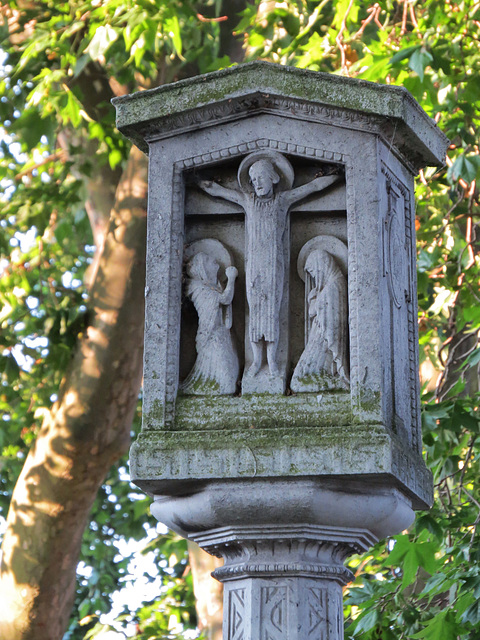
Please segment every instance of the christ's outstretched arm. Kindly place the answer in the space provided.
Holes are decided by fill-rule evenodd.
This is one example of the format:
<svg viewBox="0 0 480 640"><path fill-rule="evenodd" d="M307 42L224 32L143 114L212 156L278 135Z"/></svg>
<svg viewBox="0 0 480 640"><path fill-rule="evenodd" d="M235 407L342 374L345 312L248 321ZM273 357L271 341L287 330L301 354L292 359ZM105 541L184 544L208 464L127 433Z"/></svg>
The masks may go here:
<svg viewBox="0 0 480 640"><path fill-rule="evenodd" d="M299 187L283 192L283 195L287 200L290 206L299 201L312 194L323 190L341 179L341 175L331 175L327 176L321 176Z"/></svg>
<svg viewBox="0 0 480 640"><path fill-rule="evenodd" d="M203 180L199 180L196 184L204 191L210 195L215 197L219 197L242 206L243 206L244 199L243 194L233 189L226 188L213 181Z"/></svg>

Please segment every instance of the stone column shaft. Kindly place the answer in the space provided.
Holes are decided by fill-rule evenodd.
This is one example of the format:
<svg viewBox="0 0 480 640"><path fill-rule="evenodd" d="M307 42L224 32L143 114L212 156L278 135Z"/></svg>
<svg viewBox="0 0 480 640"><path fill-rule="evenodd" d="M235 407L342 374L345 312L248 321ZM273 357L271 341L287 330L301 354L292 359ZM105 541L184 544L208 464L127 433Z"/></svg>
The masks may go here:
<svg viewBox="0 0 480 640"><path fill-rule="evenodd" d="M343 640L343 619L342 586L354 577L342 563L349 554L362 551L376 541L368 531L307 525L222 528L191 537L211 554L224 556L225 564L214 571L213 576L224 583L224 640Z"/></svg>

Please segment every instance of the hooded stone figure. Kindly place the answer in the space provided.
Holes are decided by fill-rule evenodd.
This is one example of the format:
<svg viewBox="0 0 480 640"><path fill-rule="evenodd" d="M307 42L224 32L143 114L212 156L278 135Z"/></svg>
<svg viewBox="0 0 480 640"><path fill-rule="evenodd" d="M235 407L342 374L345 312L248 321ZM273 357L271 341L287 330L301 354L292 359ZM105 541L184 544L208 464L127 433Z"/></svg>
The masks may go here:
<svg viewBox="0 0 480 640"><path fill-rule="evenodd" d="M347 285L345 277L332 255L323 249L315 249L309 255L305 263L306 287L310 281L312 288L308 294L306 311L311 322L306 323L309 329L305 348L295 368L291 383L291 389L296 392L317 391L331 389L347 389L349 384L347 353L347 332L348 322L347 299Z"/></svg>
<svg viewBox="0 0 480 640"><path fill-rule="evenodd" d="M223 291L218 279L219 264L213 257L203 252L197 252L190 260L187 266L188 279L186 293L192 300L198 315L198 328L196 336L196 345L197 357L193 368L180 386L181 391L185 394L200 395L219 395L235 393L239 372L239 363L230 332L232 321L231 305L234 293L234 285L237 274L237 268L230 266L226 268L227 284Z"/></svg>

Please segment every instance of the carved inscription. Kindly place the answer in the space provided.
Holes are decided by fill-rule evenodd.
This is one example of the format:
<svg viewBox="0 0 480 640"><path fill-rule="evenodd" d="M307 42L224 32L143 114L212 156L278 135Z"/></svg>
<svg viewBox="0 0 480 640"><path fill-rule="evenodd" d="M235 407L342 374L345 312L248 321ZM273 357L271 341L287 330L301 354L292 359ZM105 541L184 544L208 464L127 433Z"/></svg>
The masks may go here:
<svg viewBox="0 0 480 640"><path fill-rule="evenodd" d="M385 219L384 260L385 268L385 272L391 296L396 307L400 309L408 299L408 265L409 261L408 248L406 243L405 222L399 210L398 205L400 198L400 194L396 192L391 182L387 180L388 206L387 216Z"/></svg>
<svg viewBox="0 0 480 640"><path fill-rule="evenodd" d="M229 590L228 609L228 640L245 640L244 628L245 608L245 589Z"/></svg>
<svg viewBox="0 0 480 640"><path fill-rule="evenodd" d="M288 596L288 590L286 586L272 587L262 586L260 594L260 640L287 640L287 618Z"/></svg>
<svg viewBox="0 0 480 640"><path fill-rule="evenodd" d="M312 587L307 590L308 616L308 640L329 640L327 634L327 591L324 589Z"/></svg>

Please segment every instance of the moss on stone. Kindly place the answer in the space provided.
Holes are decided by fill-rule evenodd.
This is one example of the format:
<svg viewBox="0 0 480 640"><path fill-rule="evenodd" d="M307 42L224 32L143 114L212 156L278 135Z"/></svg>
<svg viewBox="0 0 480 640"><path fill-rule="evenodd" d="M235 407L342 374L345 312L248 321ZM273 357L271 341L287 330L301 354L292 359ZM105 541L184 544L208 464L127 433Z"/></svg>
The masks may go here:
<svg viewBox="0 0 480 640"><path fill-rule="evenodd" d="M362 411L368 413L377 412L381 410L381 395L379 391L374 391L370 389L363 389L360 394L360 407Z"/></svg>
<svg viewBox="0 0 480 640"><path fill-rule="evenodd" d="M150 90L116 98L113 102L117 110L117 127L147 153L148 147L144 138L154 128L159 132L172 131L170 115L191 112L216 102L229 103L232 99L239 100L239 108L247 112L256 109L253 101L256 95L265 98L279 96L322 105L329 109L342 109L348 112L370 114L383 118L386 125L393 118L399 132L404 131L415 147L422 146L422 152L430 163L442 163L448 140L408 92L402 87L382 85L355 79L340 77L330 74L291 68L264 62L254 62L184 80ZM249 99L242 105L243 98Z"/></svg>
<svg viewBox="0 0 480 640"><path fill-rule="evenodd" d="M220 389L219 383L214 379L210 378L198 377L189 387L189 395L200 395L198 396L213 394L217 393Z"/></svg>
<svg viewBox="0 0 480 640"><path fill-rule="evenodd" d="M184 431L156 432L152 431L140 433L136 441L137 445L150 456L162 452L166 452L174 450L220 450L226 447L231 451L247 444L252 450L260 448L266 450L273 449L277 450L285 446L297 446L301 447L335 445L339 450L352 442L363 447L378 446L380 441L388 441L390 438L384 426L376 424L362 425L307 427L297 430L283 427L274 429L255 428L246 430L227 431L218 429L206 431Z"/></svg>
<svg viewBox="0 0 480 640"><path fill-rule="evenodd" d="M163 403L159 399L155 399L152 403L150 411L148 413L144 412L143 414L142 429L155 430L162 429L164 422L164 407Z"/></svg>
<svg viewBox="0 0 480 640"><path fill-rule="evenodd" d="M177 399L175 415L175 430L183 431L224 429L228 431L260 428L269 429L283 428L298 429L328 425L345 425L355 422L350 407L350 396L346 393L330 393L322 395L310 394L303 394L295 396L286 396L266 394L251 394L240 397L222 396L206 396L202 397L180 396Z"/></svg>

